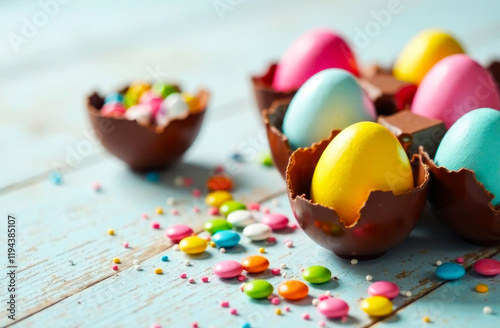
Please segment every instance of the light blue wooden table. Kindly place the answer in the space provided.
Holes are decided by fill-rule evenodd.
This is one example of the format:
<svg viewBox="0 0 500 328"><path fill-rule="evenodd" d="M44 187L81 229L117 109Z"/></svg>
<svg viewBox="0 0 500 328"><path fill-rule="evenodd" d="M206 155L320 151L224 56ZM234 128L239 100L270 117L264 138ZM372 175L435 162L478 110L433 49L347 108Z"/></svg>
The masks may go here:
<svg viewBox="0 0 500 328"><path fill-rule="evenodd" d="M212 247L201 257L189 257L173 250L163 233L166 226L184 222L200 233L207 216L190 212L194 205L204 209L203 200L193 200L190 188L175 187L173 181L176 176L193 176L195 186L205 191L204 184L214 166L227 163L232 152L245 150L245 162L228 166L237 186L233 197L244 202L256 201L292 218L282 179L275 170L257 164L257 154L267 150L267 142L252 100L248 76L279 56L295 37L311 27L326 26L340 30L353 45L361 63L378 62L389 66L407 39L426 27L443 27L457 35L472 56L484 64L500 55L498 1L451 1L400 0L399 11L378 24L377 17L392 1L300 1L294 0L258 1L76 1L1 1L0 6L0 202L3 216L10 212L18 217L18 297L16 322L9 320L5 310L0 318L0 326L25 327L150 327L154 322L166 327L189 327L194 320L202 327L238 327L248 321L252 327L317 327L322 317L311 304L311 300L327 290L349 302L351 309L347 322L326 321L326 326L379 327L433 326L438 327L500 327L500 302L499 277L487 279L474 274L469 268L477 258L499 257L500 247L483 248L467 244L438 224L428 209L410 238L381 258L352 265L314 244L299 230L277 235L276 245L252 243L243 238L240 247L222 254ZM180 81L188 90L204 84L215 93L202 132L181 163L161 174L160 183L150 183L141 175L135 174L88 138L90 127L84 111L84 96L95 88L107 92L138 78ZM238 291L239 281L222 282L211 274L211 267L220 260L239 259L254 253L263 246L273 268L285 262L288 278L299 278L302 267L317 264L327 265L339 280L310 288L310 297L303 301L279 304L289 306L291 311L278 316L268 301L253 301ZM359 303L367 294L366 274L377 280L392 280L412 296L395 298L393 314L382 320L370 318L360 310ZM442 282L434 276L435 260L451 261L460 256L465 257L466 278L453 283ZM64 163L82 143L92 143L91 151L72 158L61 186L52 185L47 177L57 163ZM168 210L166 198L175 197L182 215L154 215L157 205ZM233 316L217 304L224 298L240 313ZM363 34L368 25L380 24L376 35L364 39ZM479 282L490 286L488 294L478 294L472 290ZM111 271L111 260L118 256L122 262L119 272ZM264 275L275 287L284 280L281 276ZM94 180L102 183L103 191L96 194L89 186ZM183 272L196 279L196 285L177 278ZM1 299L5 307L7 280L2 278ZM0 244L6 245L5 223L1 226ZM163 228L155 231L149 227L151 221L158 220ZM494 308L492 316L481 313L485 304ZM136 272L132 263L140 259L144 270ZM286 239L294 240L294 248L283 246ZM300 319L303 312L311 313L311 321ZM24 26L40 18L34 30ZM152 273L157 266L164 269L163 276ZM210 282L201 284L199 277L210 276ZM139 215L145 211L152 217L144 221ZM129 241L131 249L122 248L123 241ZM191 267L184 267L184 259L191 259ZM106 235L109 228L116 230L113 237ZM165 263L159 259L165 254L171 259ZM421 321L427 315L432 323Z"/></svg>

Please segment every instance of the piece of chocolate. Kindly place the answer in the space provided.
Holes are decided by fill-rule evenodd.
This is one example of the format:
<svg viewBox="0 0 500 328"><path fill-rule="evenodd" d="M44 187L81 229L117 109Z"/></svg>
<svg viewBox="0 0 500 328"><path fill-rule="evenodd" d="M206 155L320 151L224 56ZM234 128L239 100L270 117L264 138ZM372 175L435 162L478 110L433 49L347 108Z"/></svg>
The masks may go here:
<svg viewBox="0 0 500 328"><path fill-rule="evenodd" d="M418 87L410 83L399 80L394 77L391 72L374 65L365 68L362 72L362 78L359 80L361 85L368 94L369 98L373 101L378 115L389 115L404 109L409 109L417 88Z"/></svg>
<svg viewBox="0 0 500 328"><path fill-rule="evenodd" d="M399 195L394 195L392 191L372 191L360 212L360 218L353 226L347 227L340 222L338 216L332 208L315 203L310 200L310 189L312 177L317 163L330 141L324 140L310 148L300 148L291 154L286 173L286 177L289 200L295 217L301 227L308 236L321 246L344 258L369 259L381 256L389 249L404 240L411 232L415 226L424 208L428 195L430 175L427 166L423 164L421 155L414 155L411 161L415 188Z"/></svg>
<svg viewBox="0 0 500 328"><path fill-rule="evenodd" d="M389 116L380 116L378 119L378 123L386 127L398 138L410 157L414 154L419 153L419 146L423 146L425 151L433 158L442 139L446 131L444 123L440 120L423 117L415 114L408 110L404 110Z"/></svg>
<svg viewBox="0 0 500 328"><path fill-rule="evenodd" d="M105 117L101 115L100 111L104 103L104 98L95 92L87 98L87 112L97 137L105 148L111 153L125 162L134 170L143 171L160 170L177 161L196 139L204 117L210 94L206 90L202 90L197 94L202 111L190 114L186 119L174 119L166 126L162 128L153 125L141 126L137 122L121 118Z"/></svg>
<svg viewBox="0 0 500 328"><path fill-rule="evenodd" d="M297 90L286 92L277 91L272 88L272 84L277 65L275 62L269 65L266 73L262 75L258 75L252 76L252 81L254 93L255 98L260 112L261 112L265 109L268 109L274 101L289 98L294 96Z"/></svg>
<svg viewBox="0 0 500 328"><path fill-rule="evenodd" d="M431 181L429 195L429 203L437 218L447 227L468 241L483 246L495 246L500 245L500 206L494 207L491 202L494 197L475 177L474 172L464 168L458 171L449 171L443 167L439 167L421 150L424 162L429 168L431 175Z"/></svg>

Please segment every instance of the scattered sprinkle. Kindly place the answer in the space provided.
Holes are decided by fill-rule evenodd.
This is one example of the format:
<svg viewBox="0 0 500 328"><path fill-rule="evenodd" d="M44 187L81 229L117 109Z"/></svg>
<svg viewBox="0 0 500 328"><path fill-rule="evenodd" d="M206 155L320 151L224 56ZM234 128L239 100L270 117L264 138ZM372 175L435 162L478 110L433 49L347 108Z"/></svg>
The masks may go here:
<svg viewBox="0 0 500 328"><path fill-rule="evenodd" d="M71 260L68 261L71 266L74 266L76 264Z"/></svg>
<svg viewBox="0 0 500 328"><path fill-rule="evenodd" d="M125 248L129 248L129 243L127 242L123 242L123 247Z"/></svg>
<svg viewBox="0 0 500 328"><path fill-rule="evenodd" d="M181 273L179 277L182 279L186 279L187 278L187 274L186 273L182 273L182 275Z"/></svg>
<svg viewBox="0 0 500 328"><path fill-rule="evenodd" d="M318 323L320 327L326 327L326 322L322 320L320 321L318 322L320 323Z"/></svg>
<svg viewBox="0 0 500 328"><path fill-rule="evenodd" d="M250 210L259 211L260 209L260 205L261 204L254 202L247 204L247 208Z"/></svg>
<svg viewBox="0 0 500 328"><path fill-rule="evenodd" d="M151 328L162 328L160 324L154 323L151 325Z"/></svg>
<svg viewBox="0 0 500 328"><path fill-rule="evenodd" d="M118 265L113 265L112 268L113 269L111 270L118 271Z"/></svg>
<svg viewBox="0 0 500 328"><path fill-rule="evenodd" d="M215 248L216 246L215 242L211 241L209 243L210 246Z"/></svg>
<svg viewBox="0 0 500 328"><path fill-rule="evenodd" d="M270 209L267 207L262 207L261 210L264 214L268 214L270 213Z"/></svg>
<svg viewBox="0 0 500 328"><path fill-rule="evenodd" d="M242 282L247 280L247 277L244 275L239 275L238 278L239 281Z"/></svg>
<svg viewBox="0 0 500 328"><path fill-rule="evenodd" d="M189 278L188 282L189 280L189 283L194 284L195 283L195 279L193 278Z"/></svg>
<svg viewBox="0 0 500 328"><path fill-rule="evenodd" d="M102 187L100 183L96 181L94 182L92 182L91 187L93 190L97 192L97 191L101 191L102 189Z"/></svg>
<svg viewBox="0 0 500 328"><path fill-rule="evenodd" d="M202 278L201 276L201 280L203 283L207 283L209 280L209 278L207 276L203 276Z"/></svg>
<svg viewBox="0 0 500 328"><path fill-rule="evenodd" d="M185 186L187 187L192 185L193 181L193 179L188 177L184 177L183 180L184 187Z"/></svg>
<svg viewBox="0 0 500 328"><path fill-rule="evenodd" d="M290 308L291 307L285 306L284 308L285 312L290 312L291 311Z"/></svg>
<svg viewBox="0 0 500 328"><path fill-rule="evenodd" d="M273 163L272 158L270 153L266 152L264 153L259 154L259 162L263 165L269 167L273 166Z"/></svg>
<svg viewBox="0 0 500 328"><path fill-rule="evenodd" d="M148 219L148 217L147 213L142 213L141 216L143 219Z"/></svg>
<svg viewBox="0 0 500 328"><path fill-rule="evenodd" d="M173 250L176 251L180 251L179 245L175 244L173 247Z"/></svg>
<svg viewBox="0 0 500 328"><path fill-rule="evenodd" d="M280 268L282 269L286 269L287 267L285 263L281 263L283 264L280 264Z"/></svg>
<svg viewBox="0 0 500 328"><path fill-rule="evenodd" d="M312 305L315 306L317 306L319 304L320 300L318 299L313 299L312 301Z"/></svg>
<svg viewBox="0 0 500 328"><path fill-rule="evenodd" d="M135 265L135 270L140 271L142 270L142 266L139 264L137 265Z"/></svg>
<svg viewBox="0 0 500 328"><path fill-rule="evenodd" d="M245 281L244 283L242 283L239 287L240 291L242 291L242 293L246 285Z"/></svg>
<svg viewBox="0 0 500 328"><path fill-rule="evenodd" d="M120 259L118 258L113 258L113 263L117 264L121 263Z"/></svg>
<svg viewBox="0 0 500 328"><path fill-rule="evenodd" d="M174 197L168 197L166 201L168 203L166 204L171 206L176 204L176 201Z"/></svg>
<svg viewBox="0 0 500 328"><path fill-rule="evenodd" d="M475 290L480 293L484 293L488 292L489 288L487 285L483 284L478 284L477 286L476 284Z"/></svg>
<svg viewBox="0 0 500 328"><path fill-rule="evenodd" d="M272 205L276 207L277 207L281 204L280 203L278 199L273 199L272 201Z"/></svg>
<svg viewBox="0 0 500 328"><path fill-rule="evenodd" d="M272 268L271 271L272 274L276 275L280 275L281 273L281 272L280 268Z"/></svg>
<svg viewBox="0 0 500 328"><path fill-rule="evenodd" d="M178 215L179 213L180 212L176 209L174 208L170 210L170 214L173 215Z"/></svg>
<svg viewBox="0 0 500 328"><path fill-rule="evenodd" d="M272 297L271 299L271 303L274 305L278 305L282 302L281 301L279 297Z"/></svg>
<svg viewBox="0 0 500 328"><path fill-rule="evenodd" d="M184 262L184 266L191 266L191 262L189 260L185 260Z"/></svg>
<svg viewBox="0 0 500 328"><path fill-rule="evenodd" d="M160 178L160 176L158 172L150 172L146 173L146 181L154 183L159 182Z"/></svg>
<svg viewBox="0 0 500 328"><path fill-rule="evenodd" d="M352 259L351 262L352 265L354 265L358 264L358 260L356 259Z"/></svg>
<svg viewBox="0 0 500 328"><path fill-rule="evenodd" d="M259 248L259 253L265 253L265 248Z"/></svg>
<svg viewBox="0 0 500 328"><path fill-rule="evenodd" d="M213 207L211 208L209 208L207 212L208 212L209 215L214 216L218 215L219 214L219 210L217 208Z"/></svg>
<svg viewBox="0 0 500 328"><path fill-rule="evenodd" d="M462 264L464 263L464 258L462 257L458 257L455 261L457 262L455 263Z"/></svg>
<svg viewBox="0 0 500 328"><path fill-rule="evenodd" d="M289 240L285 242L285 246L288 248L292 248L293 246L293 242Z"/></svg>
<svg viewBox="0 0 500 328"><path fill-rule="evenodd" d="M227 301L220 301L220 306L225 308L229 307L229 302Z"/></svg>
<svg viewBox="0 0 500 328"><path fill-rule="evenodd" d="M326 291L325 294L326 296L331 297L332 295L331 291Z"/></svg>
<svg viewBox="0 0 500 328"><path fill-rule="evenodd" d="M281 315L282 313L280 308L276 308L275 311L275 312L277 315Z"/></svg>
<svg viewBox="0 0 500 328"><path fill-rule="evenodd" d="M160 229L160 223L158 222L152 222L151 225L152 228L155 229Z"/></svg>
<svg viewBox="0 0 500 328"><path fill-rule="evenodd" d="M200 190L198 189L193 189L192 192L192 196L196 198L198 198L202 196L202 194Z"/></svg>
<svg viewBox="0 0 500 328"><path fill-rule="evenodd" d="M250 323L246 322L242 325L242 328L251 328L251 327Z"/></svg>
<svg viewBox="0 0 500 328"><path fill-rule="evenodd" d="M192 328L199 328L199 326L197 322L193 322L191 325Z"/></svg>
<svg viewBox="0 0 500 328"><path fill-rule="evenodd" d="M294 230L298 228L298 225L295 223L289 223L288 226L289 228L294 229Z"/></svg>
<svg viewBox="0 0 500 328"><path fill-rule="evenodd" d="M304 313L303 312L302 317L304 320L309 320L310 318L310 314L308 313Z"/></svg>
<svg viewBox="0 0 500 328"><path fill-rule="evenodd" d="M283 272L281 276L284 278L288 277L287 276L287 273L285 272Z"/></svg>
<svg viewBox="0 0 500 328"><path fill-rule="evenodd" d="M435 263L436 266L441 266L442 265L442 261L437 260Z"/></svg>
<svg viewBox="0 0 500 328"><path fill-rule="evenodd" d="M170 259L169 258L167 255L163 255L165 256L162 256L161 261L166 262Z"/></svg>
<svg viewBox="0 0 500 328"><path fill-rule="evenodd" d="M154 270L155 274L162 274L163 272L164 271L160 268L157 268Z"/></svg>
<svg viewBox="0 0 500 328"><path fill-rule="evenodd" d="M133 263L135 265L139 265L140 263L140 261L138 260L134 260Z"/></svg>
<svg viewBox="0 0 500 328"><path fill-rule="evenodd" d="M268 240L267 238L268 243L276 243L277 239L275 238L277 237L271 236L269 238L268 236Z"/></svg>
<svg viewBox="0 0 500 328"><path fill-rule="evenodd" d="M432 322L431 321L430 317L426 316L425 316L422 318L423 322L428 323Z"/></svg>
<svg viewBox="0 0 500 328"><path fill-rule="evenodd" d="M323 295L319 295L318 298L320 301L324 300L328 298L330 298L325 294Z"/></svg>
<svg viewBox="0 0 500 328"><path fill-rule="evenodd" d="M405 294L406 297L411 297L412 296L412 292L410 291L406 291Z"/></svg>
<svg viewBox="0 0 500 328"><path fill-rule="evenodd" d="M158 207L155 209L155 213L159 215L162 215L164 212L162 207Z"/></svg>
<svg viewBox="0 0 500 328"><path fill-rule="evenodd" d="M236 308L232 308L229 310L230 314L235 315L239 314L238 313Z"/></svg>
<svg viewBox="0 0 500 328"><path fill-rule="evenodd" d="M489 306L485 306L483 309L483 313L486 314L492 314L493 312L492 308Z"/></svg>
<svg viewBox="0 0 500 328"><path fill-rule="evenodd" d="M182 186L184 183L184 178L182 176L178 176L174 178L174 185L178 186Z"/></svg>
<svg viewBox="0 0 500 328"><path fill-rule="evenodd" d="M112 235L111 236L115 235L114 229L108 229L107 233L108 231L108 235Z"/></svg>
<svg viewBox="0 0 500 328"><path fill-rule="evenodd" d="M226 249L225 248L221 248L220 247L219 252L224 254L226 251Z"/></svg>
<svg viewBox="0 0 500 328"><path fill-rule="evenodd" d="M366 278L367 281L372 281L373 279L374 278L370 275L367 275Z"/></svg>
<svg viewBox="0 0 500 328"><path fill-rule="evenodd" d="M51 174L50 172L49 178L52 184L56 185L60 185L62 182L62 174L58 172L52 172Z"/></svg>
<svg viewBox="0 0 500 328"><path fill-rule="evenodd" d="M192 212L195 213L200 213L200 208L196 206L195 205L192 209Z"/></svg>

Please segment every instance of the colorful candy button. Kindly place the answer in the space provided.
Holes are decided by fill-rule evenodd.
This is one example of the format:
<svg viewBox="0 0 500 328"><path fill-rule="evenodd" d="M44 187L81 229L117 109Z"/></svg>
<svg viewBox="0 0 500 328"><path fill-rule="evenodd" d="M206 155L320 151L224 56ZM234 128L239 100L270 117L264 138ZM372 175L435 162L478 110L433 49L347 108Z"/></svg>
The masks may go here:
<svg viewBox="0 0 500 328"><path fill-rule="evenodd" d="M273 290L274 290L272 285L268 282L264 280L260 280L258 279L249 282L245 284L244 291L249 297L257 299L260 298L265 298L272 294Z"/></svg>
<svg viewBox="0 0 500 328"><path fill-rule="evenodd" d="M189 107L189 111L192 113L196 113L200 112L201 108L200 102L198 98L186 92L184 92L183 91L182 96L188 105Z"/></svg>
<svg viewBox="0 0 500 328"><path fill-rule="evenodd" d="M278 286L278 292L284 299L291 300L297 300L305 298L308 294L309 290L307 286L303 282L295 280L289 280L291 281L286 281L282 283Z"/></svg>
<svg viewBox="0 0 500 328"><path fill-rule="evenodd" d="M395 284L391 282L385 281L379 281L374 283L373 283L369 286L368 291L368 293L372 296L382 296L387 298L392 299L399 295L400 290L398 286Z"/></svg>
<svg viewBox="0 0 500 328"><path fill-rule="evenodd" d="M164 99L168 96L173 93L178 92L177 88L173 85L167 84L161 82L157 82L155 83L154 83L151 90L155 95L159 96Z"/></svg>
<svg viewBox="0 0 500 328"><path fill-rule="evenodd" d="M101 115L107 117L120 117L124 115L126 110L123 104L119 102L114 102L110 103L105 103L101 110Z"/></svg>
<svg viewBox="0 0 500 328"><path fill-rule="evenodd" d="M240 240L240 236L237 232L230 230L223 230L215 233L212 237L212 239L218 247L226 247L224 248L232 247L236 246L239 242Z"/></svg>
<svg viewBox="0 0 500 328"><path fill-rule="evenodd" d="M476 284L475 290L480 293L484 293L488 292L489 289L487 285L483 284L478 284L477 286Z"/></svg>
<svg viewBox="0 0 500 328"><path fill-rule="evenodd" d="M142 82L133 82L129 87L126 92L124 97L123 102L126 108L128 108L138 104L139 100L143 93L151 89L151 87L149 84Z"/></svg>
<svg viewBox="0 0 500 328"><path fill-rule="evenodd" d="M287 217L281 214L275 213L271 214L267 214L261 219L261 223L268 225L272 230L278 230L283 229L287 227L289 221Z"/></svg>
<svg viewBox="0 0 500 328"><path fill-rule="evenodd" d="M444 263L437 267L435 271L436 275L440 278L446 280L455 280L461 278L465 275L465 269L460 265L456 263L450 262L448 263Z"/></svg>
<svg viewBox="0 0 500 328"><path fill-rule="evenodd" d="M264 240L268 238L272 235L272 231L270 227L267 225L260 223L254 223L245 227L243 231L243 235L253 241L257 241Z"/></svg>
<svg viewBox="0 0 500 328"><path fill-rule="evenodd" d="M147 105L150 106L152 116L156 116L159 110L163 100L162 98L157 96L153 93L150 91L145 91L141 96L139 102L139 104Z"/></svg>
<svg viewBox="0 0 500 328"><path fill-rule="evenodd" d="M475 271L480 274L486 276L491 276L495 275L500 274L500 261L499 261L495 259L483 259L476 261L473 266Z"/></svg>
<svg viewBox="0 0 500 328"><path fill-rule="evenodd" d="M219 209L222 214L227 217L231 212L238 210L245 210L246 208L247 207L243 204L239 202L232 200L231 200L223 203L220 207L220 209Z"/></svg>
<svg viewBox="0 0 500 328"><path fill-rule="evenodd" d="M320 313L329 318L339 318L343 317L347 315L349 311L349 307L347 303L341 299L337 298L328 297L318 303L317 308Z"/></svg>
<svg viewBox="0 0 500 328"><path fill-rule="evenodd" d="M392 311L393 306L391 301L387 298L382 296L372 296L362 301L361 306L362 310L368 314L372 316L377 316L377 317L389 315Z"/></svg>
<svg viewBox="0 0 500 328"><path fill-rule="evenodd" d="M253 256L249 256L243 260L241 264L242 264L244 270L250 273L259 273L264 271L268 268L270 263L269 262L265 257L259 255L255 255Z"/></svg>
<svg viewBox="0 0 500 328"><path fill-rule="evenodd" d="M179 249L184 252L188 254L198 254L204 252L207 246L207 241L197 236L192 236L182 239L179 243Z"/></svg>
<svg viewBox="0 0 500 328"><path fill-rule="evenodd" d="M215 175L211 177L207 180L207 186L210 191L224 190L227 191L231 190L233 188L233 184L232 181L229 176L220 174L219 175Z"/></svg>
<svg viewBox="0 0 500 328"><path fill-rule="evenodd" d="M105 97L105 103L120 102L120 103L124 101L123 100L124 96L122 94L115 92L116 93L112 93Z"/></svg>
<svg viewBox="0 0 500 328"><path fill-rule="evenodd" d="M311 283L324 283L330 280L332 275L330 270L324 266L316 265L304 269L302 272L302 277L307 281Z"/></svg>
<svg viewBox="0 0 500 328"><path fill-rule="evenodd" d="M231 212L227 217L227 221L231 223L234 227L240 228L244 228L249 225L255 223L256 221L251 211L247 210L238 210Z"/></svg>
<svg viewBox="0 0 500 328"><path fill-rule="evenodd" d="M221 218L216 218L207 221L204 226L204 229L210 233L210 234L214 234L219 231L227 230L231 230L232 228L232 224Z"/></svg>
<svg viewBox="0 0 500 328"><path fill-rule="evenodd" d="M169 227L166 231L166 236L172 240L174 242L178 242L187 237L192 235L193 231L190 227L186 225L180 224L181 225L176 225Z"/></svg>
<svg viewBox="0 0 500 328"><path fill-rule="evenodd" d="M209 206L215 207L218 208L224 203L227 201L232 200L232 196L228 191L218 190L220 191L215 191L211 192L207 195L205 199L205 203Z"/></svg>
<svg viewBox="0 0 500 328"><path fill-rule="evenodd" d="M228 261L224 261L220 262L214 266L213 271L216 275L222 278L232 278L238 276L242 273L243 269L242 265L238 262L233 260L226 260Z"/></svg>

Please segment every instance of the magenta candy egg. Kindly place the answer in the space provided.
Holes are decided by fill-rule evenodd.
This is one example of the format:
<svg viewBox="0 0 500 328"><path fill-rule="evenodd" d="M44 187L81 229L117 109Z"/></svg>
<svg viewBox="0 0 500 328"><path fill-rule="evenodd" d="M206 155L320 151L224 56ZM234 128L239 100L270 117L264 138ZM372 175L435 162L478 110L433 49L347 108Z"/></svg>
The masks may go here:
<svg viewBox="0 0 500 328"><path fill-rule="evenodd" d="M482 275L489 276L500 274L500 261L499 261L495 259L483 259L475 262L473 266L475 271L480 274Z"/></svg>
<svg viewBox="0 0 500 328"><path fill-rule="evenodd" d="M151 107L152 113L151 111L152 116L155 116L158 111L163 100L162 98L156 95L151 91L145 91L141 96L140 100L140 104L145 104L151 106Z"/></svg>
<svg viewBox="0 0 500 328"><path fill-rule="evenodd" d="M101 112L102 116L111 117L119 117L124 115L126 111L126 110L123 104L119 102L110 102L112 103L107 103L102 107Z"/></svg>
<svg viewBox="0 0 500 328"><path fill-rule="evenodd" d="M169 227L166 231L166 236L175 242L178 242L186 237L193 235L193 231L189 226L180 224L182 225L176 225Z"/></svg>
<svg viewBox="0 0 500 328"><path fill-rule="evenodd" d="M448 128L463 115L477 108L489 107L498 110L500 109L500 97L498 89L490 73L479 64L465 54L457 54L446 57L433 66L431 70L425 75L416 92L411 108L414 113L426 117L442 120Z"/></svg>
<svg viewBox="0 0 500 328"><path fill-rule="evenodd" d="M213 273L222 278L232 278L238 276L242 273L243 269L242 265L238 262L233 260L228 260L226 261L222 261L215 265L213 269Z"/></svg>
<svg viewBox="0 0 500 328"><path fill-rule="evenodd" d="M392 299L399 295L400 290L398 286L395 284L391 282L385 281L379 281L374 283L373 283L369 286L368 291L369 295L374 296L382 296L387 298Z"/></svg>
<svg viewBox="0 0 500 328"><path fill-rule="evenodd" d="M348 304L344 301L338 298L334 298L330 297L319 302L317 306L318 311L325 316L329 318L340 318L345 316L348 314L349 308Z"/></svg>
<svg viewBox="0 0 500 328"><path fill-rule="evenodd" d="M273 213L275 214L267 214L261 219L261 223L268 225L272 230L278 230L283 229L287 227L289 221L287 217L281 214Z"/></svg>
<svg viewBox="0 0 500 328"><path fill-rule="evenodd" d="M358 69L355 58L347 43L338 35L327 29L314 29L304 33L295 40L285 52L280 60L275 73L272 86L275 90L282 91L287 91L296 90L313 75L327 68L337 68L344 69L359 77Z"/></svg>

